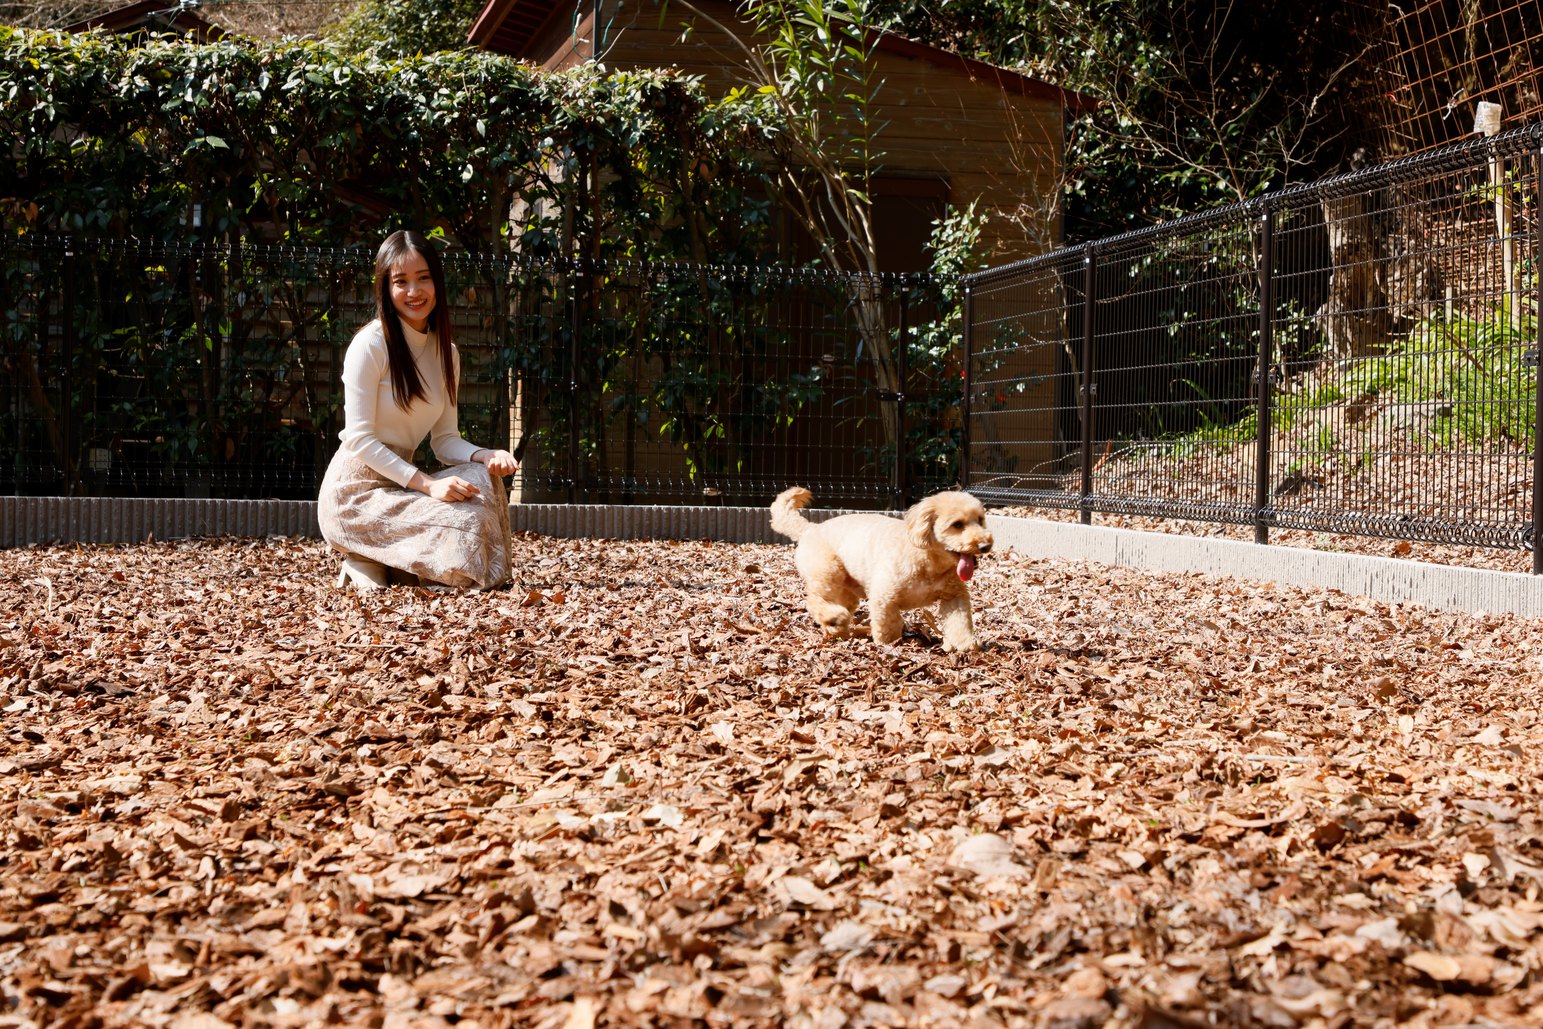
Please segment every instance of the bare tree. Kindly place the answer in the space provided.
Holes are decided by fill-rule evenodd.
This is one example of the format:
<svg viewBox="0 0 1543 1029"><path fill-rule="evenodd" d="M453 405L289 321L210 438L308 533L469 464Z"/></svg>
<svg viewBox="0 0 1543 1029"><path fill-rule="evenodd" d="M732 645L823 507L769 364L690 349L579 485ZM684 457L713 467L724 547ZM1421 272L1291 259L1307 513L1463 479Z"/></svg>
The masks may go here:
<svg viewBox="0 0 1543 1029"><path fill-rule="evenodd" d="M10 0L10 2L0 2L0 24L37 29L58 29L77 23L87 18L104 13L122 5L121 0ZM175 7L175 0L170 4Z"/></svg>
<svg viewBox="0 0 1543 1029"><path fill-rule="evenodd" d="M259 38L275 38L287 36L314 37L342 21L362 0L204 0L197 2L182 0L163 0L166 14L185 9L231 32ZM127 0L6 0L0 3L0 24L37 29L61 29L124 6Z"/></svg>
<svg viewBox="0 0 1543 1029"><path fill-rule="evenodd" d="M213 2L206 1L199 9L200 16L232 32L259 38L300 37L318 37L339 24L362 0L217 0Z"/></svg>

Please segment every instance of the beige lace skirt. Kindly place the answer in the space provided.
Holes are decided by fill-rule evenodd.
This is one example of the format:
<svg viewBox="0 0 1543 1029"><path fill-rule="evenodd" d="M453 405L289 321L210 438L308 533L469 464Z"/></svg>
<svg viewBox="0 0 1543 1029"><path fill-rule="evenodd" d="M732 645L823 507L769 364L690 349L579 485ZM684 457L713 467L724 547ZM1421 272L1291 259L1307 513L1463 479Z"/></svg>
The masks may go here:
<svg viewBox="0 0 1543 1029"><path fill-rule="evenodd" d="M418 577L422 582L487 589L508 583L511 572L508 502L502 480L479 463L462 464L436 473L435 478L456 475L478 487L479 497L461 502L445 502L398 485L355 458L340 450L330 464L319 493L318 516L323 539L343 554L365 558Z"/></svg>

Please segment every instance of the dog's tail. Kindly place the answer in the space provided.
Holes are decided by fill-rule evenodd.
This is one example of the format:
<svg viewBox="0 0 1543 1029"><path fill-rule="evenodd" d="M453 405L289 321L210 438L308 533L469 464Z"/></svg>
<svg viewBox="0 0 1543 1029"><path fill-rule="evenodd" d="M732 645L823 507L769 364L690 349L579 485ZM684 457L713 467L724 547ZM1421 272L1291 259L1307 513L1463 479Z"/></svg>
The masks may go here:
<svg viewBox="0 0 1543 1029"><path fill-rule="evenodd" d="M812 525L800 512L812 503L813 495L808 489L801 487L792 487L780 493L771 506L771 528L775 531L796 540Z"/></svg>

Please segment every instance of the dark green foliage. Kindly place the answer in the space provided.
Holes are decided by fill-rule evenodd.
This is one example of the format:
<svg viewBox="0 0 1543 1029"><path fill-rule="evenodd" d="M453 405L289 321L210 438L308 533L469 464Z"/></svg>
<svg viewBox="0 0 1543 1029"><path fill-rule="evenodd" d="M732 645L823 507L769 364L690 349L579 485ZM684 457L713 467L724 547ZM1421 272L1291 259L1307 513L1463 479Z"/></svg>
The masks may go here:
<svg viewBox="0 0 1543 1029"><path fill-rule="evenodd" d="M766 259L769 190L757 160L779 115L761 104L708 103L696 82L669 72L610 73L593 65L557 75L481 51L444 51L395 57L312 42L187 44L0 30L0 125L17 159L0 166L0 228L7 234L372 247L388 229L407 226L434 231L452 250L517 251L552 268L578 259L756 264ZM735 473L755 440L788 423L830 386L805 364L776 380L741 375L741 358L789 347L746 319L746 297L729 294L710 276L676 276L640 304L609 311L616 283L581 273L555 295L540 275L511 279L491 270L468 273L488 335L510 341L468 374L483 382L523 382L535 453L560 461L571 438L589 470L613 464L619 436L632 431L669 440L697 476ZM201 274L203 300L194 301L190 265L169 260L156 319L112 323L79 315L72 396L41 374L60 360L56 342L34 324L6 335L0 360L32 385L27 401L41 421L54 426L65 409L96 418L49 442L62 475L72 478L91 436L146 436L184 465L204 467L241 442L235 424L267 441L292 428L319 469L336 430L336 400L326 376L298 392L258 381L305 347L339 347L367 313L338 296L319 303L315 290L335 277L262 280L278 292L262 306L285 326L279 336L261 336L235 312L259 281L254 270L212 264ZM18 269L11 296L45 306L56 279ZM609 405L570 415L564 399L570 382ZM88 394L104 383L139 391L118 409ZM519 325L532 318L562 337L521 335ZM107 286L107 278L93 271L80 296ZM508 418L507 401L489 417ZM140 283L136 303L154 293Z"/></svg>
<svg viewBox="0 0 1543 1029"><path fill-rule="evenodd" d="M1067 168L1068 239L1087 239L1252 196L1338 169L1361 141L1374 136L1374 108L1382 89L1373 75L1371 33L1378 10L1361 3L1315 0L1292 4L1246 4L1212 0L968 0L944 5L924 5L911 0L883 0L878 14L897 19L907 33L921 39L1015 68L1098 99L1100 106L1070 127Z"/></svg>
<svg viewBox="0 0 1543 1029"><path fill-rule="evenodd" d="M334 40L341 49L360 52L370 51L384 57L395 57L466 48L470 28L485 5L485 0L363 0L343 21L334 34Z"/></svg>
<svg viewBox="0 0 1543 1029"><path fill-rule="evenodd" d="M0 29L0 133L13 142L13 161L0 163L0 226L8 237L66 234L107 239L239 241L372 248L387 230L407 225L439 234L450 250L500 251L512 244L532 258L561 262L575 257L756 263L764 255L765 192L751 150L763 127L706 103L696 82L668 72L606 73L594 67L546 76L516 61L480 52L444 52L395 58L347 53L325 43L134 43L103 35L68 36ZM134 303L151 303L156 287L167 293L152 317L110 324L85 310L76 317L75 396L62 397L45 373L60 361L59 344L30 317L5 334L0 359L38 417L53 426L68 408L112 421L111 433L148 436L209 461L250 375L231 361L263 364L262 345L239 320L200 318L183 261L174 261L163 282L132 285ZM264 305L287 325L269 364L282 364L289 348L320 340L339 346L369 313L323 301L308 279ZM262 410L240 418L244 425L299 416L305 432L325 441L336 415L327 381L317 397L257 390ZM489 330L545 306L539 280L510 281L490 269L475 286ZM12 309L51 304L59 279L16 266ZM216 298L251 294L235 270L221 266L205 274L201 291ZM508 368L537 376L539 357L511 347L477 375L498 380ZM130 289L125 279L92 266L77 285L83 305L104 288ZM133 411L87 393L103 382L134 383ZM67 477L81 455L58 434L49 444ZM641 344L652 358L680 342L663 336ZM70 434L77 444L106 426L77 423ZM596 326L594 313L567 308L561 317ZM264 278L265 288L287 289L287 278ZM604 440L583 426L587 447Z"/></svg>
<svg viewBox="0 0 1543 1029"><path fill-rule="evenodd" d="M697 83L668 72L604 73L592 68L545 76L518 62L481 52L445 52L398 58L355 54L317 43L132 43L97 35L68 37L0 29L0 133L15 142L15 160L0 166L0 193L7 230L164 238L190 235L195 204L203 234L333 245L372 240L396 225L439 226L451 243L489 249L516 231L535 252L563 253L584 239L592 257L631 254L647 240L654 253L693 259L710 252L731 260L759 249L755 220L738 216L760 175L748 151L760 129L707 106Z"/></svg>

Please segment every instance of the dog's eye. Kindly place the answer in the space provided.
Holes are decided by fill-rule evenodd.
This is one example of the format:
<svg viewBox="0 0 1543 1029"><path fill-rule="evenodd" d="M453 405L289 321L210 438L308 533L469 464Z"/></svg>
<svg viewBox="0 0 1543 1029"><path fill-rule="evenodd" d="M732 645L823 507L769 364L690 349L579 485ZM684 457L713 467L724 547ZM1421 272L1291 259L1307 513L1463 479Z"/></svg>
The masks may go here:
<svg viewBox="0 0 1543 1029"><path fill-rule="evenodd" d="M954 529L962 529L966 523L963 520L957 520L950 526Z"/></svg>

